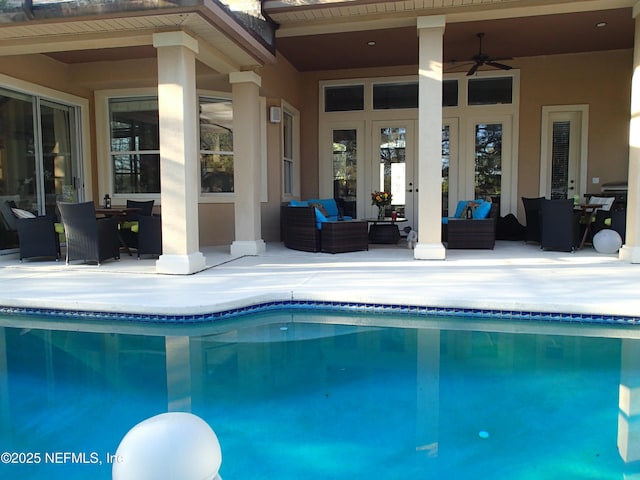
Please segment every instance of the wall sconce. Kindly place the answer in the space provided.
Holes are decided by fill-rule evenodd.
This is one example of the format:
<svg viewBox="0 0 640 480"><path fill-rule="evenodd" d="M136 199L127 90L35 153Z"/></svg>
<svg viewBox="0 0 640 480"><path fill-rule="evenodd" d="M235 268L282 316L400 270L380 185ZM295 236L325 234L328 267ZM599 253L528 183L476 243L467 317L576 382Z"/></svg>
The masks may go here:
<svg viewBox="0 0 640 480"><path fill-rule="evenodd" d="M282 114L281 107L273 106L272 105L269 109L269 122L277 124L281 122Z"/></svg>

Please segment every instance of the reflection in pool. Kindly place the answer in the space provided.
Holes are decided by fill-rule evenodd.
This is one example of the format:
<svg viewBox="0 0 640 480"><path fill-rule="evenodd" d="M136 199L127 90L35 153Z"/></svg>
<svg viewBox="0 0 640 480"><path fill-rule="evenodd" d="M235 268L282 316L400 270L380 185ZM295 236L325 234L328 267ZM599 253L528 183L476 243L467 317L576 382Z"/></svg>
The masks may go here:
<svg viewBox="0 0 640 480"><path fill-rule="evenodd" d="M206 328L173 328L95 325L92 332L67 331L63 325L30 320L21 325L0 328L0 430L3 452L40 453L41 462L0 463L0 478L111 479L109 459L128 430L141 420L166 411L190 411L206 420L215 430L222 447L223 461L220 473L224 479L358 479L362 478L411 479L436 478L530 479L551 478L617 478L640 473L639 415L640 393L640 341L630 337L639 335L628 329L602 329L592 326L545 326L521 325L510 323L476 323L469 319L420 321L384 316L336 316L286 312L264 315ZM62 451L75 456L44 456Z"/></svg>

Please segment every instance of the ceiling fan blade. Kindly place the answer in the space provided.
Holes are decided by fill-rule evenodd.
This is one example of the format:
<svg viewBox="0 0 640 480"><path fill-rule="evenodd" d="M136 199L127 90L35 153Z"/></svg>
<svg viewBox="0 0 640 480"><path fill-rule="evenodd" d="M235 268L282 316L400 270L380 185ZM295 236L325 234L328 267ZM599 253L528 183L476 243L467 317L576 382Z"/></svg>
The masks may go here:
<svg viewBox="0 0 640 480"><path fill-rule="evenodd" d="M486 62L487 65L504 70L509 70L513 68L511 66L500 63L493 61L490 61Z"/></svg>
<svg viewBox="0 0 640 480"><path fill-rule="evenodd" d="M471 66L475 64L474 62L462 62L458 63L454 62L452 62L444 67L444 72L447 73L466 72Z"/></svg>
<svg viewBox="0 0 640 480"><path fill-rule="evenodd" d="M479 68L481 64L479 63L475 63L467 73L466 75L469 76L473 75L478 69Z"/></svg>

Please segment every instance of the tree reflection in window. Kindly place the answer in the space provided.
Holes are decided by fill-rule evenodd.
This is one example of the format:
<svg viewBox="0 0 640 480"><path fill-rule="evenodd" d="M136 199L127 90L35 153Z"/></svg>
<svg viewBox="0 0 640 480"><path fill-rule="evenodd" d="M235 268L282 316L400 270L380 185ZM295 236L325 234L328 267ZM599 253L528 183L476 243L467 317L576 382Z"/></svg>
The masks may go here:
<svg viewBox="0 0 640 480"><path fill-rule="evenodd" d="M485 199L493 197L499 197L501 193L501 177L502 173L501 169L502 157L502 124L476 124L475 170L475 197Z"/></svg>
<svg viewBox="0 0 640 480"><path fill-rule="evenodd" d="M200 141L201 193L230 193L234 191L234 166L232 121L233 123L233 112L231 100L200 97Z"/></svg>

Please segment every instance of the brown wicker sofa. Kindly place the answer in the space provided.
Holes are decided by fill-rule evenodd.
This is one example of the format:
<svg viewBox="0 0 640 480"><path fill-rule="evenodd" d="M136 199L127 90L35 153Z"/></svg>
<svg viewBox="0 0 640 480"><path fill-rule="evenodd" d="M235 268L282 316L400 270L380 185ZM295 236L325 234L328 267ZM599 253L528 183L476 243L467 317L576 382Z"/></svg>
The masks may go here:
<svg viewBox="0 0 640 480"><path fill-rule="evenodd" d="M443 225L442 237L448 249L493 249L495 245L496 229L496 225L499 211L498 204L492 203L487 217L467 219L459 216L449 218L447 223Z"/></svg>
<svg viewBox="0 0 640 480"><path fill-rule="evenodd" d="M347 217L338 221L338 215L324 216L316 210L316 206L304 203L314 203L312 200L308 202L300 202L296 205L285 203L281 205L281 236L284 244L287 248L310 252L342 253L368 249L368 223L364 221L353 220ZM328 201L322 200L325 205Z"/></svg>

